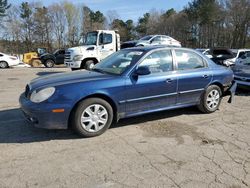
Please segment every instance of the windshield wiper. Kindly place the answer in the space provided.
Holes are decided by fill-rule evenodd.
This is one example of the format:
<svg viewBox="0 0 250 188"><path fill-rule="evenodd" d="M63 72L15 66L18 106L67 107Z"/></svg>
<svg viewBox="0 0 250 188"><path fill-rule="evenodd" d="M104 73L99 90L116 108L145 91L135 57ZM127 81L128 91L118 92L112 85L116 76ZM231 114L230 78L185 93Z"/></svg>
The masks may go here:
<svg viewBox="0 0 250 188"><path fill-rule="evenodd" d="M96 68L92 68L94 69L90 69L93 71L105 74L107 74L107 72L101 69Z"/></svg>

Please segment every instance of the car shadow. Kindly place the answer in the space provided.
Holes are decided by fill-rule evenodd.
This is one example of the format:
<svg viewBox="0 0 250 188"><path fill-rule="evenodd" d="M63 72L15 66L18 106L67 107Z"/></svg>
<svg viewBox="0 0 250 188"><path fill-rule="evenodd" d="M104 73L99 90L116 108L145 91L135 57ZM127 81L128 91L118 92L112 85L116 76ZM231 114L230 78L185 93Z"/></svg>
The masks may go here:
<svg viewBox="0 0 250 188"><path fill-rule="evenodd" d="M20 109L16 108L17 109L13 109L0 111L0 144L5 143L28 143L45 141L56 140L75 139L80 138L79 136L73 133L73 131L69 130L49 130L36 128L30 125L25 119Z"/></svg>
<svg viewBox="0 0 250 188"><path fill-rule="evenodd" d="M250 96L250 88L246 88L248 87L244 88L237 88L236 93L234 93L238 96Z"/></svg>
<svg viewBox="0 0 250 188"><path fill-rule="evenodd" d="M0 144L7 143L28 143L55 140L81 139L81 137L74 133L71 129L65 130L51 130L36 128L31 125L25 119L20 109L16 108L17 109L4 110L0 111ZM123 119L116 124L111 126L111 129L136 124L168 118L185 114L199 114L200 112L195 108L185 108L183 109L173 110L154 113L136 117Z"/></svg>

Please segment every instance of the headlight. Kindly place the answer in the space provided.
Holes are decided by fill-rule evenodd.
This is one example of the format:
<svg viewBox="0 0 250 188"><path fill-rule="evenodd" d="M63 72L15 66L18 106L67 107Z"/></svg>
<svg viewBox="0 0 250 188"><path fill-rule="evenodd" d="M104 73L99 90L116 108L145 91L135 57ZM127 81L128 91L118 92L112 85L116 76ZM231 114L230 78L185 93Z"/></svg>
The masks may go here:
<svg viewBox="0 0 250 188"><path fill-rule="evenodd" d="M78 61L82 60L83 56L84 55L75 55L73 59L74 61Z"/></svg>
<svg viewBox="0 0 250 188"><path fill-rule="evenodd" d="M30 95L30 100L35 103L39 103L44 101L51 97L54 93L55 92L55 88L53 87L48 87L50 88L46 88L41 90L37 92L36 90L32 92L31 97Z"/></svg>

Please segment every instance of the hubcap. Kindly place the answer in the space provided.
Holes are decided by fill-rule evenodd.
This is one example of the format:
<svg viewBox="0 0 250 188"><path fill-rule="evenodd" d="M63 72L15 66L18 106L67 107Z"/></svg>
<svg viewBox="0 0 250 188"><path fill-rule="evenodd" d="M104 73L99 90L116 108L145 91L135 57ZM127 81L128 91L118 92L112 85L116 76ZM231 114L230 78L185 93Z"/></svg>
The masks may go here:
<svg viewBox="0 0 250 188"><path fill-rule="evenodd" d="M4 62L0 62L0 66L1 68L5 68L5 63Z"/></svg>
<svg viewBox="0 0 250 188"><path fill-rule="evenodd" d="M210 91L208 95L207 94L207 99L206 101L208 108L213 109L217 107L219 103L220 99L220 95L217 89L216 91L215 89L211 91Z"/></svg>
<svg viewBox="0 0 250 188"><path fill-rule="evenodd" d="M99 104L95 104L88 106L83 112L81 116L81 124L84 129L89 132L97 132L101 130L106 124L108 120L108 113L105 107Z"/></svg>
<svg viewBox="0 0 250 188"><path fill-rule="evenodd" d="M52 61L47 61L47 65L48 67L52 67L53 65Z"/></svg>
<svg viewBox="0 0 250 188"><path fill-rule="evenodd" d="M89 69L92 69L94 67L94 63L92 63L89 65Z"/></svg>

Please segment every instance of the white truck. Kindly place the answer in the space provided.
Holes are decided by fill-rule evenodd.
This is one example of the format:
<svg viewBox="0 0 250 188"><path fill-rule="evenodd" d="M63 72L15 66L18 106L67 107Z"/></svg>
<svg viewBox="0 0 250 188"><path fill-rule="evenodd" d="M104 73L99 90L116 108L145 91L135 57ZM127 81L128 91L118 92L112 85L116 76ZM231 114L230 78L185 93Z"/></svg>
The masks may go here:
<svg viewBox="0 0 250 188"><path fill-rule="evenodd" d="M81 46L70 48L66 50L65 55L64 63L68 68L69 66L72 70L85 69L89 69L93 68L94 65L99 62L106 57L115 52L119 50L120 50L120 35L116 32L118 31L110 30L98 30L96 31L88 32L86 36L85 42L83 46Z"/></svg>

